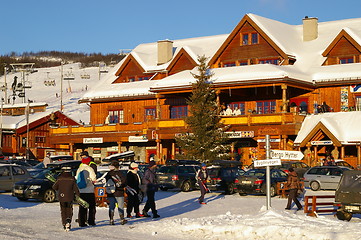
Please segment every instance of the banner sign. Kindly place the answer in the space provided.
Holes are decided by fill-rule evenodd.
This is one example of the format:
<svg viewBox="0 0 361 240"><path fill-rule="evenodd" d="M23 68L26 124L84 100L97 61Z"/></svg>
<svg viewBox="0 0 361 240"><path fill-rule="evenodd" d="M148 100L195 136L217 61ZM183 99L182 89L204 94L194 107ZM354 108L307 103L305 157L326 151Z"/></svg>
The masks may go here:
<svg viewBox="0 0 361 240"><path fill-rule="evenodd" d="M83 144L90 144L99 143L103 143L103 138L83 138Z"/></svg>
<svg viewBox="0 0 361 240"><path fill-rule="evenodd" d="M236 131L232 132L225 132L225 133L228 137L229 138L253 138L254 136L254 131Z"/></svg>

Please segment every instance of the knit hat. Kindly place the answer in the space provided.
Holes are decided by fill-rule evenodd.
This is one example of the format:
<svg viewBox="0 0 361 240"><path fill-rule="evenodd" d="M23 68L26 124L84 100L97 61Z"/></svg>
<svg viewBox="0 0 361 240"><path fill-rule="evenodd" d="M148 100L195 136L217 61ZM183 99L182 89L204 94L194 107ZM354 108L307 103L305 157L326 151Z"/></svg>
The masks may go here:
<svg viewBox="0 0 361 240"><path fill-rule="evenodd" d="M149 162L149 167L151 167L157 164L154 162L156 161L152 160L150 161Z"/></svg>
<svg viewBox="0 0 361 240"><path fill-rule="evenodd" d="M130 164L130 168L133 169L138 168L138 164L133 162Z"/></svg>
<svg viewBox="0 0 361 240"><path fill-rule="evenodd" d="M205 163L201 163L201 167L206 167L206 164Z"/></svg>
<svg viewBox="0 0 361 240"><path fill-rule="evenodd" d="M82 151L84 152L81 152L80 156L87 156L88 158L89 154L87 151Z"/></svg>
<svg viewBox="0 0 361 240"><path fill-rule="evenodd" d="M89 165L90 161L91 163L91 158L89 157L85 157L83 158L82 159L82 163L85 164Z"/></svg>

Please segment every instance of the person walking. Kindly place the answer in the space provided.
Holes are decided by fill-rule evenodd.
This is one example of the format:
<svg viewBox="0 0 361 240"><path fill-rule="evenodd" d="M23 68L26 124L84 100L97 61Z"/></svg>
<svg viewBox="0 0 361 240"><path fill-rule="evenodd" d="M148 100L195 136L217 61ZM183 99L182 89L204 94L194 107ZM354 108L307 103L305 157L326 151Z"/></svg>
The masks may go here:
<svg viewBox="0 0 361 240"><path fill-rule="evenodd" d="M297 193L300 188L301 190L300 182L298 177L297 174L292 167L290 169L289 167L288 180L287 178L286 188L290 189L289 190L288 201L287 205L285 209L288 210L292 209L291 208L292 200L297 206L297 210L301 210L302 209L302 205L300 203L297 198Z"/></svg>
<svg viewBox="0 0 361 240"><path fill-rule="evenodd" d="M145 205L143 209L143 216L146 217L150 217L150 216L147 212L151 209L153 216L153 218L158 218L160 217L157 212L156 208L155 199L155 192L158 191L157 179L156 178L156 173L155 173L157 166L154 160L149 161L149 166L148 168L145 172L142 182L146 185L146 190L147 200Z"/></svg>
<svg viewBox="0 0 361 240"><path fill-rule="evenodd" d="M206 168L206 164L204 163L201 164L201 168L196 174L196 179L200 188L201 195L198 199L199 203L202 204L206 204L206 202L204 202L204 198L206 193L208 192L208 187L207 189L206 183L208 179L209 176Z"/></svg>
<svg viewBox="0 0 361 240"><path fill-rule="evenodd" d="M75 178L71 175L71 167L62 167L63 172L58 176L57 181L53 184L52 188L57 191L57 194L60 205L62 224L65 230L69 231L71 227L72 218L73 214L73 202L75 195L79 196L80 194Z"/></svg>
<svg viewBox="0 0 361 240"><path fill-rule="evenodd" d="M127 221L124 217L124 189L126 186L126 176L119 169L119 162L116 160L114 160L109 167L110 171L108 173L105 178L106 180L106 186L107 198L109 202L109 211L110 225L115 225L114 221L114 217L116 204L117 202L118 207L118 211L120 219L120 224L123 225L127 223Z"/></svg>
<svg viewBox="0 0 361 240"><path fill-rule="evenodd" d="M138 218L143 216L139 211L139 207L140 203L138 195L140 190L139 186L141 182L140 178L138 174L138 164L133 162L130 164L130 168L127 174L126 179L127 184L126 188L126 192L128 197L127 208L127 217L130 218L132 217L131 214L134 208L135 215L136 213L135 217Z"/></svg>
<svg viewBox="0 0 361 240"><path fill-rule="evenodd" d="M94 190L94 183L96 180L96 176L94 170L89 165L91 161L91 158L86 156L82 158L82 162L79 167L76 173L76 177L80 193L80 197L84 200L89 204L89 209L79 206L78 223L80 227L84 227L88 225L92 225L93 226L97 224L95 224L96 204ZM85 182L84 186L80 187L79 183L83 178Z"/></svg>
<svg viewBox="0 0 361 240"><path fill-rule="evenodd" d="M46 154L46 156L43 160L44 167L47 168L47 166L50 162L51 164L51 161L50 156L51 156L49 152Z"/></svg>

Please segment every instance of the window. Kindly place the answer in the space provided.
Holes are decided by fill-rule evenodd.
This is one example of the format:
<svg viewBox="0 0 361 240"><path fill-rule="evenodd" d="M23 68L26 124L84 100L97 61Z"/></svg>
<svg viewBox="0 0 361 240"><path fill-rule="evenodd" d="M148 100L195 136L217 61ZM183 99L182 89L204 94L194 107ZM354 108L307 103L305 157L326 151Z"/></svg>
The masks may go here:
<svg viewBox="0 0 361 240"><path fill-rule="evenodd" d="M226 63L222 66L227 67L231 67L236 66L236 63L234 62L230 63Z"/></svg>
<svg viewBox="0 0 361 240"><path fill-rule="evenodd" d="M22 168L15 166L12 168L13 174L14 175L24 175L25 173L25 172Z"/></svg>
<svg viewBox="0 0 361 240"><path fill-rule="evenodd" d="M233 102L229 104L231 105L230 106L233 111L233 114L236 115L245 115L245 103L243 102Z"/></svg>
<svg viewBox="0 0 361 240"><path fill-rule="evenodd" d="M142 81L147 80L150 78L148 77L138 77L138 81Z"/></svg>
<svg viewBox="0 0 361 240"><path fill-rule="evenodd" d="M135 78L133 77L129 78L128 79L129 82L134 82L135 80Z"/></svg>
<svg viewBox="0 0 361 240"><path fill-rule="evenodd" d="M188 115L188 111L187 106L172 106L170 110L170 114L171 114L170 118L173 119L185 117Z"/></svg>
<svg viewBox="0 0 361 240"><path fill-rule="evenodd" d="M45 137L43 136L36 136L35 138L35 142L38 143L45 143Z"/></svg>
<svg viewBox="0 0 361 240"><path fill-rule="evenodd" d="M259 64L270 64L279 65L279 59L261 59L263 60L259 60Z"/></svg>
<svg viewBox="0 0 361 240"><path fill-rule="evenodd" d="M252 44L258 44L258 33L252 33Z"/></svg>
<svg viewBox="0 0 361 240"><path fill-rule="evenodd" d="M263 101L261 102L257 102L257 113L260 114L267 114L274 113L276 109L276 102L274 101Z"/></svg>
<svg viewBox="0 0 361 240"><path fill-rule="evenodd" d="M249 44L248 35L249 34L243 34L242 37L242 45L248 45Z"/></svg>
<svg viewBox="0 0 361 240"><path fill-rule="evenodd" d="M112 111L108 111L109 121L109 123L123 123L124 121L124 114L123 110L110 110Z"/></svg>
<svg viewBox="0 0 361 240"><path fill-rule="evenodd" d="M156 117L156 108L146 108L145 111L145 120L149 120L157 118Z"/></svg>
<svg viewBox="0 0 361 240"><path fill-rule="evenodd" d="M248 65L248 61L242 61L239 63L241 67L242 66Z"/></svg>
<svg viewBox="0 0 361 240"><path fill-rule="evenodd" d="M354 63L354 61L353 57L348 57L350 58L340 58L339 63L342 64Z"/></svg>
<svg viewBox="0 0 361 240"><path fill-rule="evenodd" d="M252 32L254 33L243 33L241 36L241 45L254 45L259 43L259 34L256 32Z"/></svg>

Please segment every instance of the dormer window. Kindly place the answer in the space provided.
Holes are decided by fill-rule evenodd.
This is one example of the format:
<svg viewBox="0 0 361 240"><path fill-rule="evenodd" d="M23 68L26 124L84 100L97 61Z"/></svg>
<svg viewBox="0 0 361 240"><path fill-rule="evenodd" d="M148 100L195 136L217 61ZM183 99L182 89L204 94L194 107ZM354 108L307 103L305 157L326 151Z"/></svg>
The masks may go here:
<svg viewBox="0 0 361 240"><path fill-rule="evenodd" d="M352 57L348 57L346 58L339 58L339 64L343 64L354 63L354 58Z"/></svg>
<svg viewBox="0 0 361 240"><path fill-rule="evenodd" d="M259 43L259 34L256 32L252 32L254 33L242 33L241 38L241 45L254 45Z"/></svg>

